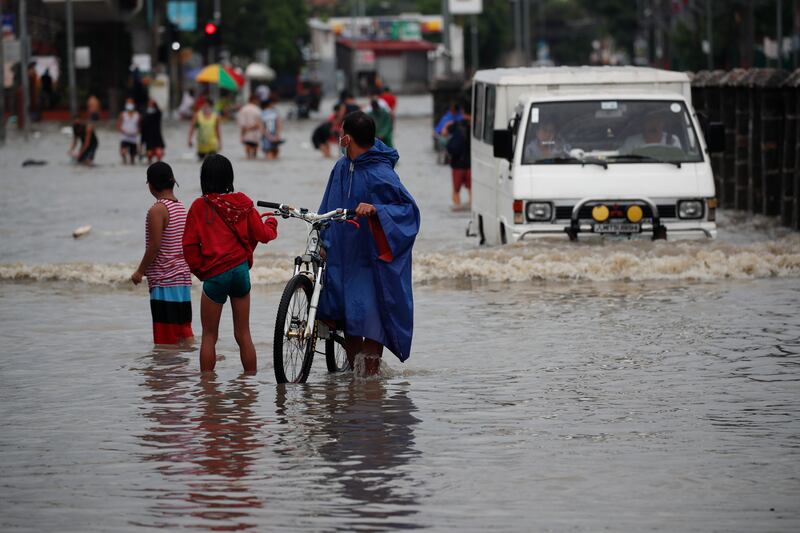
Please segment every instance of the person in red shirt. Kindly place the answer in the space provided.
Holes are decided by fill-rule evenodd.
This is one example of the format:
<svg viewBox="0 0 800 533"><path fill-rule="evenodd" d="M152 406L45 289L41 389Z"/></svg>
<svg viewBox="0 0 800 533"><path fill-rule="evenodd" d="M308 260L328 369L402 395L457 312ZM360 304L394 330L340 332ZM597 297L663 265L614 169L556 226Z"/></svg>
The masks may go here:
<svg viewBox="0 0 800 533"><path fill-rule="evenodd" d="M249 328L250 296L250 282L249 271L253 263L253 251L259 242L267 243L277 238L277 220L272 217L262 220L251 199L241 192L234 192L232 164L223 155L215 154L205 157L200 174L202 196L193 202L188 212L182 242L185 259L192 273L204 282L201 303L202 338L200 353L200 365L203 372L213 371L216 363L216 345L223 306L230 295L233 319L234 336L239 347L242 364L245 372L256 372L257 359Z"/></svg>
<svg viewBox="0 0 800 533"><path fill-rule="evenodd" d="M388 86L384 86L381 90L380 97L389 107L393 116L394 116L397 102L396 96L392 93L390 88Z"/></svg>

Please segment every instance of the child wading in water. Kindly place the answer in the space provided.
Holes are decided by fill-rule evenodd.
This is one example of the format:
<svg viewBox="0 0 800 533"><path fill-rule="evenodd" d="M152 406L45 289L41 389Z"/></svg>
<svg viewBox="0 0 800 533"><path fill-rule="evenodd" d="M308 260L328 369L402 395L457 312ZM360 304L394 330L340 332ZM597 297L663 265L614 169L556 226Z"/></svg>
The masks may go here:
<svg viewBox="0 0 800 533"><path fill-rule="evenodd" d="M138 285L146 275L150 292L154 344L176 344L183 340L192 338L191 273L184 258L181 240L186 219L186 209L173 193L175 181L171 167L163 162L156 162L147 169L147 181L151 194L158 200L148 211L146 221L146 249L139 266L130 278L133 283Z"/></svg>
<svg viewBox="0 0 800 533"><path fill-rule="evenodd" d="M232 164L222 155L214 154L206 157L202 165L200 179L203 196L194 201L189 210L183 240L184 255L192 273L204 281L201 302L202 342L200 352L200 365L203 372L213 371L216 363L216 345L223 306L230 295L235 339L239 347L242 364L246 372L255 372L257 368L256 352L251 338L249 324L250 300L250 281L249 270L253 263L253 251L259 242L266 243L277 238L277 220L272 217L262 220L251 199L244 194L234 192Z"/></svg>

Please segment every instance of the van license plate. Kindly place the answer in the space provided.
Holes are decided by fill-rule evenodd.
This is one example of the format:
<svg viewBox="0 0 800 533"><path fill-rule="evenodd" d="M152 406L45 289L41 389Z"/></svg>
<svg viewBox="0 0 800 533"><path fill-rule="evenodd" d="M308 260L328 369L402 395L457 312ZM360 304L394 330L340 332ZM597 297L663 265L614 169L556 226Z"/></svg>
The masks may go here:
<svg viewBox="0 0 800 533"><path fill-rule="evenodd" d="M615 234L626 233L638 233L642 230L638 224L624 223L603 223L601 224L595 224L593 227L593 233L610 233Z"/></svg>

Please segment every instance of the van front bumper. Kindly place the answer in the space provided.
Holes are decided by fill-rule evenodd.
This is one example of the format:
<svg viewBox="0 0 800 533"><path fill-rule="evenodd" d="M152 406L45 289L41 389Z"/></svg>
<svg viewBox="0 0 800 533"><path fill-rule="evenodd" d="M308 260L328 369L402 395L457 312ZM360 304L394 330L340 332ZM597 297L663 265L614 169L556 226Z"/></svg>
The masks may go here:
<svg viewBox="0 0 800 533"><path fill-rule="evenodd" d="M717 228L715 222L701 221L689 221L675 220L675 221L662 221L660 225L666 229L666 238L670 240L701 239L713 239L717 237ZM519 224L507 226L512 240L517 241L527 238L532 238L552 236L560 236L569 237L571 231L574 226L569 220L555 222ZM577 226L580 237L626 237L632 239L649 239L653 237L653 223L641 223L641 232L637 233L616 235L593 233L593 223L581 223Z"/></svg>

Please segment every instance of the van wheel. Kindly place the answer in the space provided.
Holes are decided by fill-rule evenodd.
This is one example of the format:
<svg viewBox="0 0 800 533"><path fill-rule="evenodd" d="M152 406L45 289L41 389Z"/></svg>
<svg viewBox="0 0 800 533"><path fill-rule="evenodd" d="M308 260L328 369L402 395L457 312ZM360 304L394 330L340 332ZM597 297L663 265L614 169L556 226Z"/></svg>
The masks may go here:
<svg viewBox="0 0 800 533"><path fill-rule="evenodd" d="M478 227L479 245L485 245L486 241L484 229L483 219L482 215L478 215Z"/></svg>
<svg viewBox="0 0 800 533"><path fill-rule="evenodd" d="M506 245L507 244L507 240L506 229L505 224L501 223L500 226L500 241L502 245Z"/></svg>

